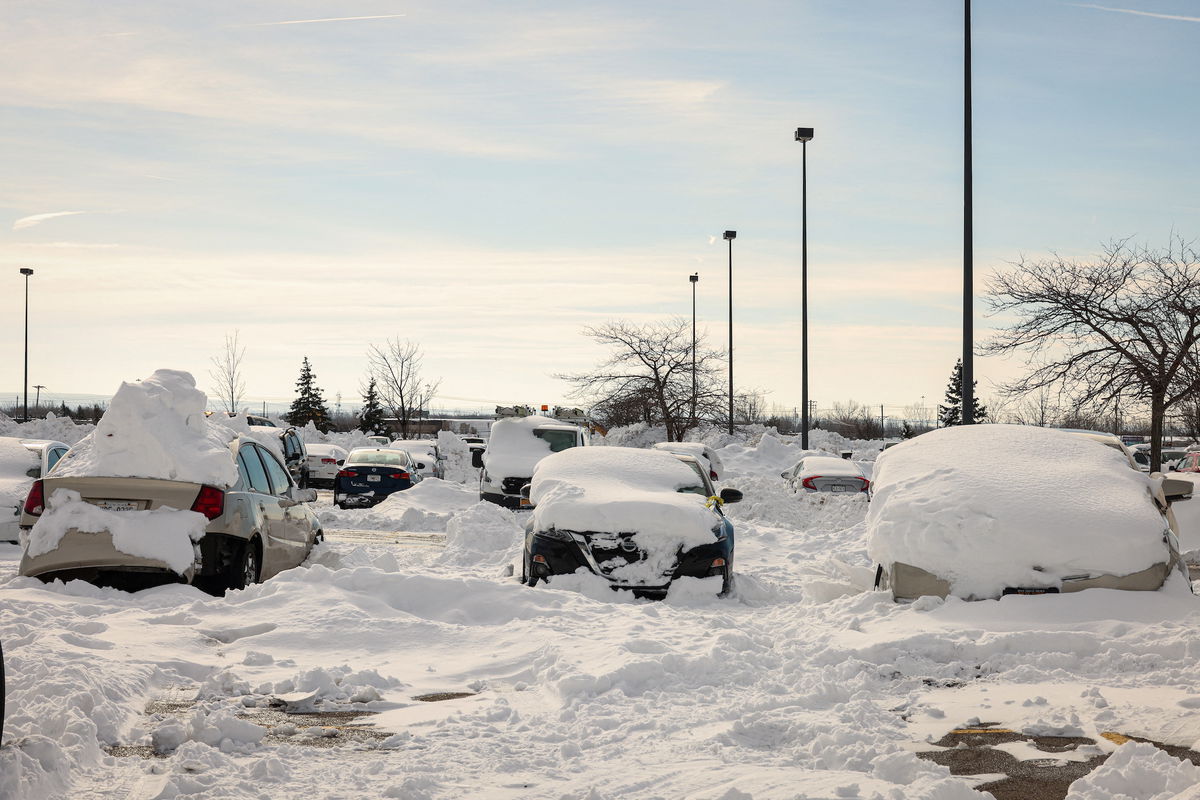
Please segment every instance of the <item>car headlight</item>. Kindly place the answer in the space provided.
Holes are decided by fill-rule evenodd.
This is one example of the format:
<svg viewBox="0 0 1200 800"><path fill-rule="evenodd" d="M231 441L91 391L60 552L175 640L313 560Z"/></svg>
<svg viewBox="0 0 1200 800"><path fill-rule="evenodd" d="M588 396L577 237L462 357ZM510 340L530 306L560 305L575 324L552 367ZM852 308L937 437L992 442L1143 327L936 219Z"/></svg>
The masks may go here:
<svg viewBox="0 0 1200 800"><path fill-rule="evenodd" d="M535 531L533 535L540 537L553 540L564 541L573 541L571 536L568 532L550 528L551 529Z"/></svg>

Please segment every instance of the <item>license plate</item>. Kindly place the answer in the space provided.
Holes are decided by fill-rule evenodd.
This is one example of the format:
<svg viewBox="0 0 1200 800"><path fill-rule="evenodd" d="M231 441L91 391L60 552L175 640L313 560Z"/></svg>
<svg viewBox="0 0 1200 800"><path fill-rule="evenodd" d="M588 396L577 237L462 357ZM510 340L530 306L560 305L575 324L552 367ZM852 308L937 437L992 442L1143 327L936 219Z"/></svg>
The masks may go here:
<svg viewBox="0 0 1200 800"><path fill-rule="evenodd" d="M94 501L94 504L105 509L115 511L127 511L138 510L139 505L136 501L103 499Z"/></svg>
<svg viewBox="0 0 1200 800"><path fill-rule="evenodd" d="M847 487L839 485L834 485L830 487L832 492L843 492L847 491Z"/></svg>
<svg viewBox="0 0 1200 800"><path fill-rule="evenodd" d="M1060 589L1053 587L1009 587L1002 590L1002 595L1006 596L1011 595L1033 595L1056 594L1060 593Z"/></svg>
<svg viewBox="0 0 1200 800"><path fill-rule="evenodd" d="M367 475L366 478L368 482L381 482L381 475Z"/></svg>

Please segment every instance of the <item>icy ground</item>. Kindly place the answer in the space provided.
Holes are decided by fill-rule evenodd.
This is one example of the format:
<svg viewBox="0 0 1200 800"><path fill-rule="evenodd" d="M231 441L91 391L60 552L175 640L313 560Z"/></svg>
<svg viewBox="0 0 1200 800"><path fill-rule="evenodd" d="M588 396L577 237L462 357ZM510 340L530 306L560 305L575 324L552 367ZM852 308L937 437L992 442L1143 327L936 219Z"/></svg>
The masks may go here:
<svg viewBox="0 0 1200 800"><path fill-rule="evenodd" d="M474 489L430 480L372 510L338 511L323 494L320 515L331 536L304 566L222 599L180 585L130 593L15 578L18 548L0 545L0 628L7 667L8 709L0 766L1 798L530 798L721 798L865 798L948 800L977 797L982 778L958 778L915 755L953 728L990 721L1020 732L1085 734L1118 755L1074 787L1071 800L1183 798L1200 779L1200 770L1144 744L1116 745L1098 734L1111 731L1189 747L1200 741L1200 602L1179 585L1157 593L1090 592L973 603L925 601L899 607L867 589L872 577L862 534L865 498L790 495L777 475L786 458L777 439L756 448L732 446L721 453L746 501L727 509L737 525L736 596L717 600L708 581L686 581L663 602L639 601L575 575L531 590L506 574L520 549L519 515L474 501ZM324 723L269 711L271 697L287 711L374 711L375 735L363 735L341 714ZM463 694L432 703L414 697Z"/></svg>

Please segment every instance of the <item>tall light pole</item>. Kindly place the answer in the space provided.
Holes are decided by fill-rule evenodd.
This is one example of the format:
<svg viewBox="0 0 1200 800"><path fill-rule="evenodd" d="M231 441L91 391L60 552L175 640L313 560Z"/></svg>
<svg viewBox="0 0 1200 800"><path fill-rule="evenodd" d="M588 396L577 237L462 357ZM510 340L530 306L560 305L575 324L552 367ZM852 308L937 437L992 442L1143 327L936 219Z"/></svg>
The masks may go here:
<svg viewBox="0 0 1200 800"><path fill-rule="evenodd" d="M29 278L33 273L33 269L29 268L20 268L20 274L25 275L25 308L24 331L24 409L23 416L26 423L29 419L28 404L28 337L29 301Z"/></svg>
<svg viewBox="0 0 1200 800"><path fill-rule="evenodd" d="M797 128L795 132L795 140L802 143L802 318L802 406L804 410L801 425L801 441L802 449L807 450L809 446L809 429L810 425L808 391L808 338L807 283L806 166L806 145L813 137L813 128Z"/></svg>
<svg viewBox="0 0 1200 800"><path fill-rule="evenodd" d="M692 404L691 424L694 428L697 423L697 376L696 353L697 340L696 329L696 290L699 277L697 272L688 276L692 287L692 394Z"/></svg>
<svg viewBox="0 0 1200 800"><path fill-rule="evenodd" d="M962 400L962 425L974 424L973 334L973 221L972 128L971 23L971 0L964 0L964 191L963 246L964 282L963 291Z"/></svg>
<svg viewBox="0 0 1200 800"><path fill-rule="evenodd" d="M733 287L732 264L732 243L736 236L736 231L726 230L723 237L728 243L729 283L729 310L728 349L729 367L728 432L731 436L734 432L734 388L733 365L733 301L732 297Z"/></svg>

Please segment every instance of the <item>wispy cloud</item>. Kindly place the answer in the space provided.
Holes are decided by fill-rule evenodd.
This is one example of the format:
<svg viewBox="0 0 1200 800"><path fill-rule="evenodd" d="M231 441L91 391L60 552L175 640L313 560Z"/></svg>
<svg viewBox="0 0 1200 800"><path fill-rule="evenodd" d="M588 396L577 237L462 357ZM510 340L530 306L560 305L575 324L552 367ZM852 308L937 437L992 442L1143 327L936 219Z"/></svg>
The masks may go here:
<svg viewBox="0 0 1200 800"><path fill-rule="evenodd" d="M349 17L293 20L249 24L235 27L254 27L290 25L355 21L389 19L408 16L405 14L390 14L386 15L358 16Z"/></svg>
<svg viewBox="0 0 1200 800"><path fill-rule="evenodd" d="M1107 7L1093 4L1082 4L1072 3L1075 7L1099 10L1154 18L1190 22L1200 22L1200 17L1178 15L1174 15L1143 11L1131 9Z"/></svg>
<svg viewBox="0 0 1200 800"><path fill-rule="evenodd" d="M54 218L88 213L83 211L61 211L55 212L32 215L15 220L12 226L12 230L16 231L36 226L41 223Z"/></svg>

